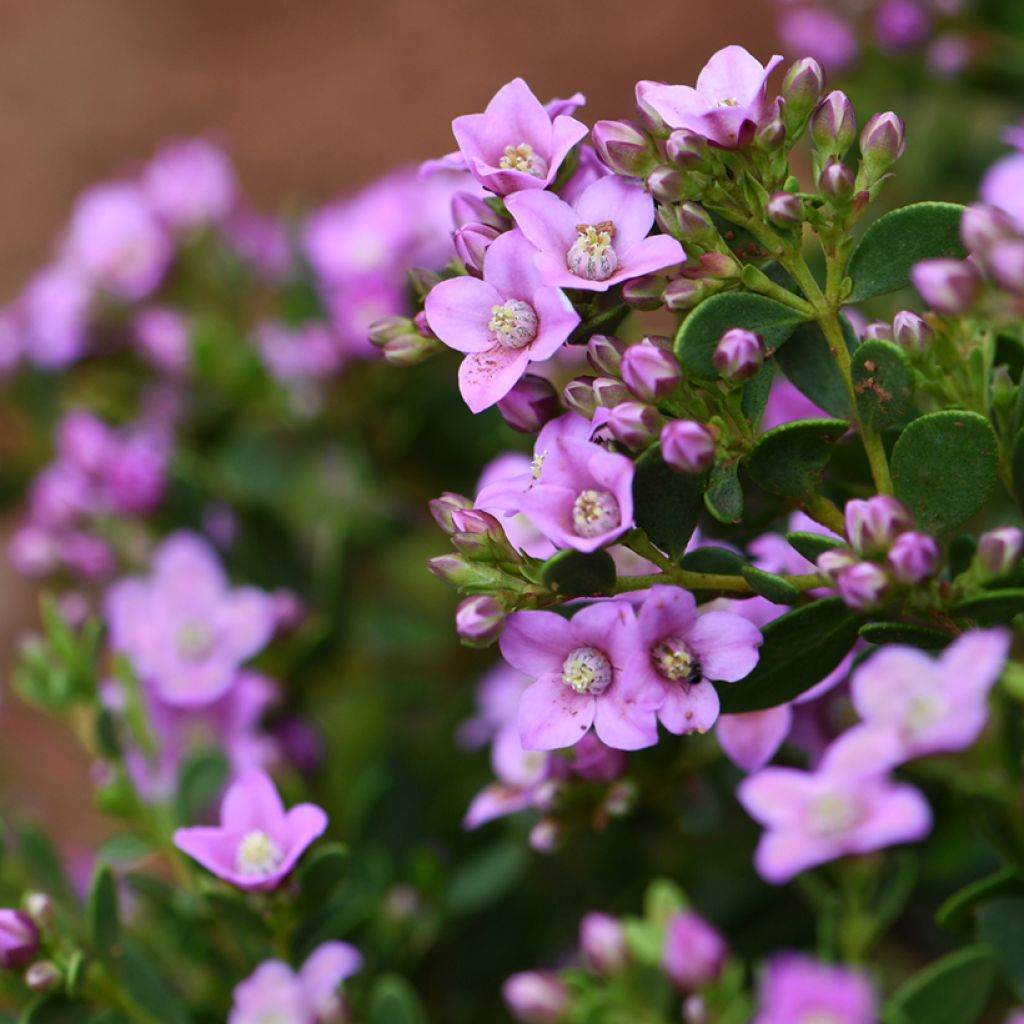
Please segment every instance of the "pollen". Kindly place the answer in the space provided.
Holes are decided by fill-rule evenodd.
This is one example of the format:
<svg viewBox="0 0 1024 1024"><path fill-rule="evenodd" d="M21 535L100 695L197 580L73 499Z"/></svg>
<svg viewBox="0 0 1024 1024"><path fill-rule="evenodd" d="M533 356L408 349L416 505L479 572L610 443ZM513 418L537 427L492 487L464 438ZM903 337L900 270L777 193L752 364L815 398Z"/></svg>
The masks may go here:
<svg viewBox="0 0 1024 1024"><path fill-rule="evenodd" d="M538 331L538 318L533 306L523 301L509 298L505 303L494 305L491 310L491 317L488 327L496 343L505 348L513 350L523 348L535 339Z"/></svg>
<svg viewBox="0 0 1024 1024"><path fill-rule="evenodd" d="M589 646L584 646L575 649L567 656L563 664L562 677L564 684L577 693L597 695L605 691L612 682L613 670L609 658L599 649Z"/></svg>
<svg viewBox="0 0 1024 1024"><path fill-rule="evenodd" d="M506 170L514 170L542 179L546 177L548 170L548 165L544 158L535 152L532 146L526 142L505 146L504 153L499 162L499 168Z"/></svg>
<svg viewBox="0 0 1024 1024"><path fill-rule="evenodd" d="M611 277L618 267L618 258L612 243L616 233L614 225L611 221L603 221L596 224L576 224L577 237L568 251L566 257L567 268L574 274L586 280L603 281Z"/></svg>
<svg viewBox="0 0 1024 1024"><path fill-rule="evenodd" d="M572 510L572 518L574 530L578 536L586 538L598 537L621 524L621 514L618 501L611 493L602 490L588 489L581 492L575 500Z"/></svg>
<svg viewBox="0 0 1024 1024"><path fill-rule="evenodd" d="M280 866L284 859L284 854L276 842L266 833L260 830L255 830L246 834L239 845L236 856L236 868L239 874L248 877L262 877L270 875Z"/></svg>

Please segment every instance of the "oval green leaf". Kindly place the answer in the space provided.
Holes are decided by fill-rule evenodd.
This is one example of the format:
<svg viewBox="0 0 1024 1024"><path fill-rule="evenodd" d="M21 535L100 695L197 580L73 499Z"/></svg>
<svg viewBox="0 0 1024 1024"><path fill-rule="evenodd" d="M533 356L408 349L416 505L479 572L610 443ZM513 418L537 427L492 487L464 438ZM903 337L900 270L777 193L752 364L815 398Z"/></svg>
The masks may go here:
<svg viewBox="0 0 1024 1024"><path fill-rule="evenodd" d="M564 549L547 560L541 570L542 581L550 591L564 597L576 597L607 594L614 590L617 577L615 564L610 554L604 550L588 553Z"/></svg>
<svg viewBox="0 0 1024 1024"><path fill-rule="evenodd" d="M1024 589L1012 588L985 592L958 602L952 609L953 613L958 616L973 619L982 623L1006 623L1019 614L1024 613Z"/></svg>
<svg viewBox="0 0 1024 1024"><path fill-rule="evenodd" d="M816 323L806 323L798 326L784 347L777 352L776 359L787 379L804 395L826 412L839 418L848 418L851 413L849 393L826 339ZM844 316L841 322L848 350L852 353L858 345L858 338Z"/></svg>
<svg viewBox="0 0 1024 1024"><path fill-rule="evenodd" d="M115 956L120 935L117 886L110 866L102 861L97 867L92 878L88 895L87 914L90 943L95 953L106 962L111 962Z"/></svg>
<svg viewBox="0 0 1024 1024"><path fill-rule="evenodd" d="M735 524L743 518L743 493L738 477L738 464L733 462L716 465L711 472L707 490L704 495L704 503L710 514L719 521L726 524Z"/></svg>
<svg viewBox="0 0 1024 1024"><path fill-rule="evenodd" d="M936 914L936 920L941 926L954 928L966 925L969 919L969 912L980 902L986 898L1010 892L1024 894L1024 877L1016 866L1003 867L997 871L962 888L943 902Z"/></svg>
<svg viewBox="0 0 1024 1024"><path fill-rule="evenodd" d="M866 624L858 630L861 638L875 645L896 644L908 645L930 650L937 650L946 647L952 639L949 635L938 630L914 624L895 622L875 622Z"/></svg>
<svg viewBox="0 0 1024 1024"><path fill-rule="evenodd" d="M779 575L762 570L746 564L742 569L742 575L756 594L774 603L787 605L794 604L799 600L801 593L799 589Z"/></svg>
<svg viewBox="0 0 1024 1024"><path fill-rule="evenodd" d="M986 946L972 946L957 951L931 964L915 974L894 995L887 1008L894 1011L909 1024L974 1024L984 1009L996 977L996 963L993 951Z"/></svg>
<svg viewBox="0 0 1024 1024"><path fill-rule="evenodd" d="M787 541L799 554L812 563L816 563L818 557L826 551L845 546L844 542L837 537L808 532L794 531L785 535Z"/></svg>
<svg viewBox="0 0 1024 1024"><path fill-rule="evenodd" d="M633 493L636 522L652 542L675 559L682 557L699 519L703 506L702 498L707 482L707 475L689 476L677 473L666 464L661 456L660 444L654 444L636 460L633 487Z"/></svg>
<svg viewBox="0 0 1024 1024"><path fill-rule="evenodd" d="M852 378L861 420L878 430L903 422L912 412L914 387L913 375L908 356L894 343L879 339L865 341L852 356Z"/></svg>
<svg viewBox="0 0 1024 1024"><path fill-rule="evenodd" d="M800 497L814 490L832 454L834 444L848 429L848 423L841 420L804 420L781 425L761 437L747 458L746 465L751 476L759 486L770 493L782 496Z"/></svg>

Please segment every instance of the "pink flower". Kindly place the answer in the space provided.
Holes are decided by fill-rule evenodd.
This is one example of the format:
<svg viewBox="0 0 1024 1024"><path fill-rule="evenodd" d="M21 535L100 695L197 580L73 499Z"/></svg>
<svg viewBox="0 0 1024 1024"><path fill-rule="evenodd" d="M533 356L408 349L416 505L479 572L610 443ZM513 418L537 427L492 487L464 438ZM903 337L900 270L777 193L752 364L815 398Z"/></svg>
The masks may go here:
<svg viewBox="0 0 1024 1024"><path fill-rule="evenodd" d="M473 829L496 818L525 809L533 805L537 788L547 779L549 772L549 755L536 749L526 750L522 744L518 727L513 721L501 728L494 738L491 750L491 764L498 781L488 786L474 798L463 820L463 828Z"/></svg>
<svg viewBox="0 0 1024 1024"><path fill-rule="evenodd" d="M824 6L792 7L779 13L778 34L788 54L795 56L810 56L820 61L831 74L840 74L856 60L859 48L856 33L847 19L840 13Z"/></svg>
<svg viewBox="0 0 1024 1024"><path fill-rule="evenodd" d="M760 989L760 1009L752 1024L812 1024L827 1021L831 1024L876 1024L878 1017L877 1001L871 986L863 976L849 969L825 965L805 956L787 954L778 957L770 963L762 979Z"/></svg>
<svg viewBox="0 0 1024 1024"><path fill-rule="evenodd" d="M233 1005L227 1024L265 1024L269 1021L286 1021L290 1024L326 1024L339 1018L343 1005L337 991L340 984L362 967L362 957L354 947L342 942L328 942L316 948L298 973L281 961L266 961L248 978L235 988Z"/></svg>
<svg viewBox="0 0 1024 1024"><path fill-rule="evenodd" d="M272 779L262 770L254 769L243 774L227 791L221 805L221 825L178 829L174 835L174 845L219 878L243 890L264 891L275 889L292 870L308 846L323 833L327 825L327 814L314 804L300 804L286 812Z"/></svg>
<svg viewBox="0 0 1024 1024"><path fill-rule="evenodd" d="M161 220L174 230L186 230L224 221L232 211L238 198L238 186L234 171L226 154L218 147L206 140L198 138L175 142L161 149L146 168L142 181L142 187L151 206Z"/></svg>
<svg viewBox="0 0 1024 1024"><path fill-rule="evenodd" d="M641 80L636 87L637 102L641 108L650 110L672 128L686 128L699 134L721 148L735 149L751 140L755 128L767 112L767 80L771 72L783 59L781 55L774 55L765 66L741 46L731 45L715 53L698 76L696 88Z"/></svg>
<svg viewBox="0 0 1024 1024"><path fill-rule="evenodd" d="M427 296L425 308L431 330L448 346L466 354L459 371L460 390L469 408L476 413L501 400L524 374L530 362L547 360L560 348L580 319L561 290L548 284L534 265L534 249L519 231L511 231L496 238L484 256L483 279L462 277L440 282Z"/></svg>
<svg viewBox="0 0 1024 1024"><path fill-rule="evenodd" d="M121 579L106 593L105 606L112 649L129 657L139 678L153 686L160 699L178 706L195 707L210 703L224 694L234 681L239 666L263 648L275 631L276 615L273 597L253 587L231 588L213 550L201 538L181 532L167 539L155 553L151 577Z"/></svg>
<svg viewBox="0 0 1024 1024"><path fill-rule="evenodd" d="M744 618L730 612L714 610L698 615L693 595L677 587L657 585L651 587L637 615L637 641L627 664L626 672L631 684L651 696L657 707L658 718L669 731L678 734L708 731L718 717L719 699L711 680L734 682L746 676L756 666L762 637L758 628Z"/></svg>
<svg viewBox="0 0 1024 1024"><path fill-rule="evenodd" d="M506 661L535 680L520 697L518 720L523 748L547 750L573 746L593 725L599 739L610 747L629 750L653 745L657 740L654 704L643 698L624 671L637 642L635 616L629 603L611 600L584 607L569 621L550 611L519 612L510 616L499 644Z"/></svg>
<svg viewBox="0 0 1024 1024"><path fill-rule="evenodd" d="M460 116L452 122L453 133L470 171L481 185L500 196L524 189L544 189L552 182L569 151L587 135L588 129L583 123L564 113L550 114L520 77L500 88L483 113Z"/></svg>
<svg viewBox="0 0 1024 1024"><path fill-rule="evenodd" d="M688 910L671 915L666 922L666 933L662 959L662 965L666 974L684 991L692 991L710 984L719 976L728 954L728 946L719 932L695 912Z"/></svg>
<svg viewBox="0 0 1024 1024"><path fill-rule="evenodd" d="M1001 209L1012 217L1018 227L1024 231L1024 148L1019 152L1003 158L996 162L986 173L981 183L980 198L986 203Z"/></svg>
<svg viewBox="0 0 1024 1024"><path fill-rule="evenodd" d="M59 369L77 360L83 353L87 345L88 318L93 295L92 290L77 269L63 263L57 263L40 271L29 281L20 298L18 305L25 337L23 343L25 355L34 364L49 369Z"/></svg>
<svg viewBox="0 0 1024 1024"><path fill-rule="evenodd" d="M537 250L535 261L545 283L552 286L604 291L621 282L683 262L685 255L679 242L665 234L648 237L654 222L654 202L640 184L615 176L605 176L588 185L571 205L550 192L533 191L518 193L507 198L506 205L521 231Z"/></svg>
<svg viewBox="0 0 1024 1024"><path fill-rule="evenodd" d="M915 648L895 645L885 647L853 673L851 689L854 706L865 724L861 728L894 733L904 760L938 752L965 749L976 741L988 719L987 695L1002 672L1009 649L1010 635L1003 629L965 632L935 659Z"/></svg>
<svg viewBox="0 0 1024 1024"><path fill-rule="evenodd" d="M773 884L782 884L807 868L849 855L860 854L925 837L931 826L931 811L921 794L911 786L891 782L884 773L894 760L892 743L885 737L866 734L856 728L833 742L815 773L772 766L748 777L738 788L737 796L748 813L767 829L756 850L755 866L764 879Z"/></svg>

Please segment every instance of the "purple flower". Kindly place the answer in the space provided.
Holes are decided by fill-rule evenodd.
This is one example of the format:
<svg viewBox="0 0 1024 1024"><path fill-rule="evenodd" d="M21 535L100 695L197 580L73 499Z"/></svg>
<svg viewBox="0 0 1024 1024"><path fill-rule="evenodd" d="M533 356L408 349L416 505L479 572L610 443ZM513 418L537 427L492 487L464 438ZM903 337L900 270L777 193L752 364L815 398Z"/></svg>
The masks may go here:
<svg viewBox="0 0 1024 1024"><path fill-rule="evenodd" d="M620 972L627 964L630 956L624 929L620 921L608 914L597 912L590 912L583 916L580 924L579 945L584 959L589 966L600 973L609 976Z"/></svg>
<svg viewBox="0 0 1024 1024"><path fill-rule="evenodd" d="M509 196L505 203L521 231L537 250L535 261L545 283L552 286L604 291L621 282L683 262L685 255L679 242L666 235L648 236L654 222L654 202L640 184L615 176L606 176L599 179L585 188L571 205L550 192L530 191Z"/></svg>
<svg viewBox="0 0 1024 1024"><path fill-rule="evenodd" d="M874 13L874 31L878 42L883 48L895 51L907 50L919 45L927 38L931 25L931 20L927 12L917 0L883 0Z"/></svg>
<svg viewBox="0 0 1024 1024"><path fill-rule="evenodd" d="M773 884L782 884L807 868L849 855L862 854L904 842L921 840L931 828L931 811L921 794L912 787L892 782L884 773L894 762L893 743L888 737L853 729L831 744L816 772L780 767L768 767L742 781L736 793L748 813L766 828L755 854L755 866L764 879Z"/></svg>
<svg viewBox="0 0 1024 1024"><path fill-rule="evenodd" d="M789 704L784 704L769 709L721 716L717 719L716 736L723 751L733 763L748 773L761 769L770 761L789 734L793 723L793 711Z"/></svg>
<svg viewBox="0 0 1024 1024"><path fill-rule="evenodd" d="M531 520L521 512L523 494L534 484L531 460L523 453L509 452L494 459L486 466L480 478L474 508L493 514L500 518L508 539L516 549L536 558L545 559L555 552L555 546Z"/></svg>
<svg viewBox="0 0 1024 1024"><path fill-rule="evenodd" d="M0 967L6 970L17 970L28 964L35 956L39 948L39 932L35 923L23 912L3 907L0 911Z"/></svg>
<svg viewBox="0 0 1024 1024"><path fill-rule="evenodd" d="M891 733L899 747L901 761L943 751L967 749L976 741L988 719L987 695L1002 672L1011 638L1004 629L965 632L935 660L916 648L894 645L883 648L854 672L851 685L852 701L867 730Z"/></svg>
<svg viewBox="0 0 1024 1024"><path fill-rule="evenodd" d="M767 65L763 65L741 46L731 45L715 53L698 76L696 88L648 81L638 82L636 89L637 101L640 108L651 110L671 128L685 128L695 132L721 148L734 149L749 142L757 125L767 113L767 80L771 72L784 58L780 55L773 56Z"/></svg>
<svg viewBox="0 0 1024 1024"><path fill-rule="evenodd" d="M248 978L235 988L233 1005L227 1024L266 1024L271 1021L281 1021L290 1024L328 1024L339 1019L344 1008L337 990L342 982L362 967L362 957L354 947L342 942L328 942L316 948L298 973L281 961L266 961Z"/></svg>
<svg viewBox="0 0 1024 1024"><path fill-rule="evenodd" d="M520 232L512 231L500 236L490 245L484 259L483 280L465 276L441 282L428 294L425 307L431 330L448 346L466 354L459 371L460 390L469 408L476 413L504 398L524 374L529 363L548 359L560 348L580 319L567 298L557 287L551 287L534 264L534 249Z"/></svg>
<svg viewBox="0 0 1024 1024"><path fill-rule="evenodd" d="M698 615L694 595L677 587L656 585L651 587L637 614L637 641L625 668L630 683L653 701L660 721L671 732L678 734L708 731L718 717L719 699L711 680L734 682L746 676L757 665L761 633L751 622L734 613L714 610Z"/></svg>
<svg viewBox="0 0 1024 1024"><path fill-rule="evenodd" d="M272 320L256 326L256 341L265 365L272 376L282 382L323 379L337 373L343 361L343 353L337 337L326 325L315 321L292 327Z"/></svg>
<svg viewBox="0 0 1024 1024"><path fill-rule="evenodd" d="M514 1018L524 1024L560 1024L571 1003L571 994L555 973L531 971L514 974L506 979L502 987L502 996Z"/></svg>
<svg viewBox="0 0 1024 1024"><path fill-rule="evenodd" d="M171 257L170 242L154 215L141 188L129 182L115 182L94 187L79 198L73 209L64 246L64 258L95 286L125 300L139 300L154 291L165 273Z"/></svg>
<svg viewBox="0 0 1024 1024"><path fill-rule="evenodd" d="M826 7L811 6L790 8L780 13L777 29L785 49L790 55L809 56L821 62L831 74L840 74L856 60L859 48L856 34L849 22L842 14Z"/></svg>
<svg viewBox="0 0 1024 1024"><path fill-rule="evenodd" d="M151 206L159 218L173 230L186 230L224 221L232 211L238 197L238 184L230 161L221 149L203 138L174 142L160 150L145 170L142 180L142 187Z"/></svg>
<svg viewBox="0 0 1024 1024"><path fill-rule="evenodd" d="M831 1024L876 1024L878 1017L877 1000L869 983L860 973L841 967L824 965L808 957L792 954L776 957L769 965L760 984L760 1008L752 1024L811 1024L816 1021L827 1021Z"/></svg>
<svg viewBox="0 0 1024 1024"><path fill-rule="evenodd" d="M231 588L213 550L198 537L181 532L164 541L154 556L150 578L127 578L113 585L106 594L105 607L112 649L129 657L139 678L152 685L162 701L190 708L210 703L225 693L234 680L239 666L263 648L274 632L276 615L273 597L253 587Z"/></svg>
<svg viewBox="0 0 1024 1024"><path fill-rule="evenodd" d="M507 195L523 189L544 189L552 182L569 151L588 134L587 126L566 114L550 114L520 77L500 88L483 113L460 116L453 121L452 129L469 170L481 185L499 195Z"/></svg>
<svg viewBox="0 0 1024 1024"><path fill-rule="evenodd" d="M65 264L58 263L40 271L29 281L20 298L18 306L25 334L23 345L26 357L36 365L49 369L58 369L68 365L80 357L86 348L88 316L93 296L91 289L76 270Z"/></svg>
<svg viewBox="0 0 1024 1024"><path fill-rule="evenodd" d="M175 845L219 878L243 890L264 891L275 889L292 870L308 846L323 833L327 825L327 814L314 804L300 804L286 812L272 779L262 770L254 769L245 773L228 788L221 805L221 825L178 829L173 836Z"/></svg>
<svg viewBox="0 0 1024 1024"><path fill-rule="evenodd" d="M520 811L534 805L538 789L548 778L550 771L549 755L542 751L525 749L522 744L518 727L513 720L499 729L493 740L491 751L491 764L498 781L484 788L472 801L463 820L463 827L470 830L502 816Z"/></svg>
<svg viewBox="0 0 1024 1024"><path fill-rule="evenodd" d="M846 531L851 546L860 556L871 557L885 554L900 534L913 528L913 516L899 500L885 495L879 495L866 500L854 499L847 502L844 511Z"/></svg>
<svg viewBox="0 0 1024 1024"><path fill-rule="evenodd" d="M695 912L687 910L670 916L666 923L666 931L662 962L665 973L684 991L692 991L710 984L718 977L728 954L728 946L719 932Z"/></svg>
<svg viewBox="0 0 1024 1024"><path fill-rule="evenodd" d="M524 749L558 749L574 745L593 725L598 737L610 747L629 750L653 745L657 741L654 702L642 696L625 671L637 643L636 622L632 606L622 601L608 601L582 608L570 621L547 611L518 612L509 617L499 644L504 657L513 666L534 680L520 698L518 720Z"/></svg>

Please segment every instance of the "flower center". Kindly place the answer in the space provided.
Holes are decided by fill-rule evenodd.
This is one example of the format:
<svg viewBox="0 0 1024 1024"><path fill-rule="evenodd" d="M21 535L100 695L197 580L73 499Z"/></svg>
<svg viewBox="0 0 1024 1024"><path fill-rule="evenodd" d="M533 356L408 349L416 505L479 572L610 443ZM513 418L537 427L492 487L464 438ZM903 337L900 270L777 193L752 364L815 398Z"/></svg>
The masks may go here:
<svg viewBox="0 0 1024 1024"><path fill-rule="evenodd" d="M804 1015L799 1019L798 1024L843 1024L842 1019L837 1015L831 1011L813 1010L809 1013Z"/></svg>
<svg viewBox="0 0 1024 1024"><path fill-rule="evenodd" d="M531 462L531 476L534 481L539 480L542 472L544 463L548 453L546 449L536 454L535 454Z"/></svg>
<svg viewBox="0 0 1024 1024"><path fill-rule="evenodd" d="M576 224L577 238L568 251L566 258L567 267L573 274L584 279L594 281L604 281L611 277L618 266L618 258L612 243L616 233L614 225L611 221L603 221L594 225L586 224Z"/></svg>
<svg viewBox="0 0 1024 1024"><path fill-rule="evenodd" d="M488 326L495 341L504 348L519 349L527 345L535 339L538 329L538 318L532 305L520 300L510 299L503 304L494 305L491 310L491 317Z"/></svg>
<svg viewBox="0 0 1024 1024"><path fill-rule="evenodd" d="M505 147L504 153L499 162L499 167L503 169L519 171L541 179L546 177L548 170L548 165L546 160L534 151L530 144L524 142L514 146L510 145Z"/></svg>
<svg viewBox="0 0 1024 1024"><path fill-rule="evenodd" d="M738 101L734 98L726 97L718 100L715 105L720 108L733 108L739 106Z"/></svg>
<svg viewBox="0 0 1024 1024"><path fill-rule="evenodd" d="M605 691L612 682L613 672L611 662L603 652L594 647L584 646L574 649L565 659L562 669L562 679L565 685L577 693L597 695Z"/></svg>
<svg viewBox="0 0 1024 1024"><path fill-rule="evenodd" d="M949 710L947 703L936 693L918 693L913 696L908 703L904 713L904 724L906 732L912 737L917 737L925 733L945 717Z"/></svg>
<svg viewBox="0 0 1024 1024"><path fill-rule="evenodd" d="M653 647L650 653L653 666L663 678L673 682L691 684L700 681L702 669L699 660L681 637L673 636L664 639Z"/></svg>
<svg viewBox="0 0 1024 1024"><path fill-rule="evenodd" d="M588 489L580 493L574 503L572 511L573 527L579 537L591 538L599 536L620 525L621 517L618 501L612 494L606 491Z"/></svg>
<svg viewBox="0 0 1024 1024"><path fill-rule="evenodd" d="M260 877L272 874L284 860L284 854L276 842L266 833L260 830L255 830L246 834L239 845L236 856L236 868L239 874L248 877Z"/></svg>
<svg viewBox="0 0 1024 1024"><path fill-rule="evenodd" d="M824 837L840 835L850 830L860 820L862 813L861 807L853 796L836 792L822 794L812 801L809 810L809 823L812 831L817 835Z"/></svg>
<svg viewBox="0 0 1024 1024"><path fill-rule="evenodd" d="M199 660L206 656L212 648L214 639L212 631L207 623L199 620L189 620L182 625L177 634L177 649L181 657L190 660Z"/></svg>

